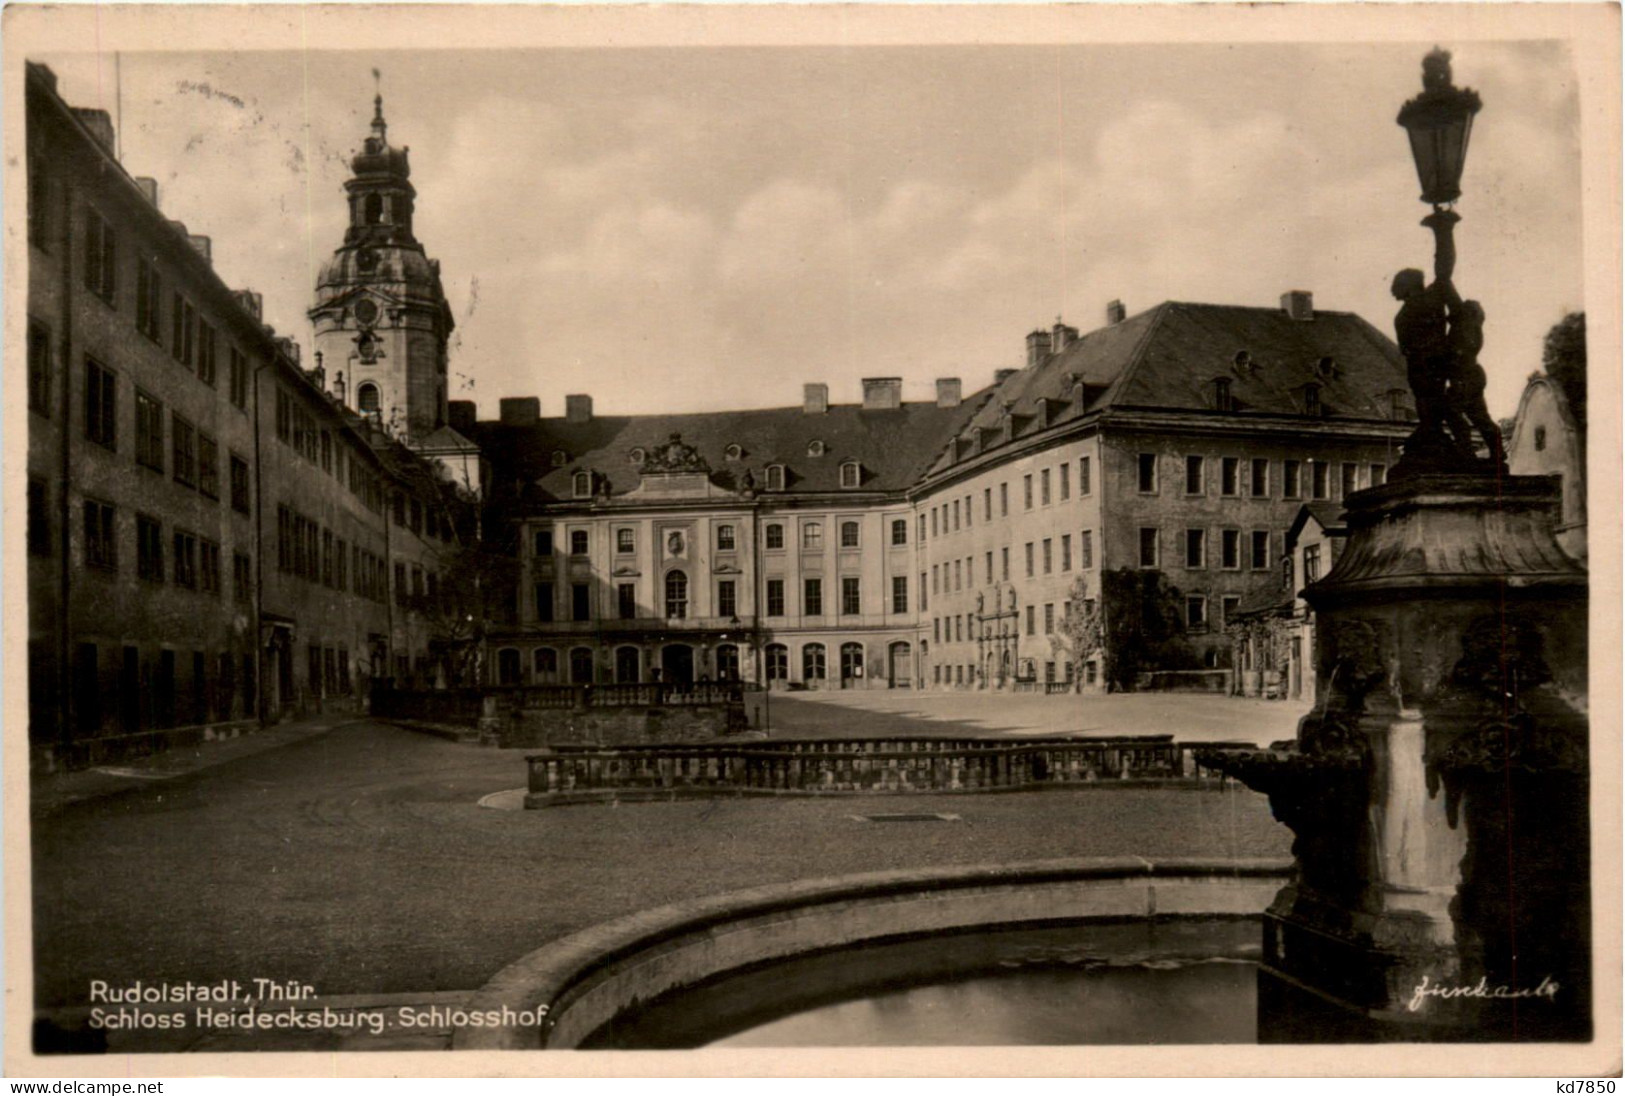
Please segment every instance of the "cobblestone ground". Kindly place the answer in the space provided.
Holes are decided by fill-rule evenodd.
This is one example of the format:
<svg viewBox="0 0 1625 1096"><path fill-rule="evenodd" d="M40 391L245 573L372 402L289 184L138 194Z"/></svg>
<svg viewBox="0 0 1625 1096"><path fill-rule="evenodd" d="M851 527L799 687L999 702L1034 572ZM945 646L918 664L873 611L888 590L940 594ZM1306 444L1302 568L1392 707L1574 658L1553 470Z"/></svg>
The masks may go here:
<svg viewBox="0 0 1625 1096"><path fill-rule="evenodd" d="M1303 703L1198 694L1047 695L891 690L835 690L771 695L769 714L773 737L796 738L956 735L995 737L1076 733L1093 736L1172 734L1177 740L1197 742L1244 741L1263 745L1294 736L1297 722L1307 709Z"/></svg>
<svg viewBox="0 0 1625 1096"><path fill-rule="evenodd" d="M85 1004L90 980L297 979L325 995L471 990L513 959L564 933L635 910L688 897L797 878L904 867L1092 855L1284 857L1290 840L1261 797L1247 791L1119 789L909 798L909 810L957 812L963 822L877 828L851 819L865 810L896 810L897 798L729 800L503 811L477 807L485 794L524 783L523 753L460 745L381 724L353 723L257 755L58 807L33 819L33 899L38 1003L44 1006Z"/></svg>

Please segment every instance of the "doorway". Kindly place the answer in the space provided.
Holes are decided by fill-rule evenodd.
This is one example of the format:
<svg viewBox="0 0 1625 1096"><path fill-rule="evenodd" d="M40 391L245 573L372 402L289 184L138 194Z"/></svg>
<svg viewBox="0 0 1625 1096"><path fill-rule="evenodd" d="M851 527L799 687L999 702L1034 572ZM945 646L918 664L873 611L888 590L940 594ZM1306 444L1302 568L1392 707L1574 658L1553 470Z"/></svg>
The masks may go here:
<svg viewBox="0 0 1625 1096"><path fill-rule="evenodd" d="M663 680L670 684L686 687L692 685L694 680L694 652L691 646L684 644L673 644L665 647L662 653Z"/></svg>
<svg viewBox="0 0 1625 1096"><path fill-rule="evenodd" d="M912 684L912 675L911 671L912 661L911 646L908 642L898 641L890 645L889 652L889 685L894 688L910 688Z"/></svg>
<svg viewBox="0 0 1625 1096"><path fill-rule="evenodd" d="M845 643L840 650L840 684L842 689L857 687L863 675L863 646L857 643Z"/></svg>

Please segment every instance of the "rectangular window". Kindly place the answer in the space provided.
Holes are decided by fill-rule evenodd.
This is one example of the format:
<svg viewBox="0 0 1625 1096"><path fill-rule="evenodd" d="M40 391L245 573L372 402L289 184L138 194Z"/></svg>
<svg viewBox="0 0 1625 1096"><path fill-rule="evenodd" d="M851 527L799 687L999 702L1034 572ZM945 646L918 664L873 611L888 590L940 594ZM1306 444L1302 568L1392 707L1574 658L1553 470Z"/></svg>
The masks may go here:
<svg viewBox="0 0 1625 1096"><path fill-rule="evenodd" d="M1369 486L1374 488L1385 485L1386 480L1386 465L1379 463L1372 463L1369 468Z"/></svg>
<svg viewBox="0 0 1625 1096"><path fill-rule="evenodd" d="M1189 595L1186 599L1186 623L1188 628L1193 631L1205 631L1207 626L1206 605L1206 597L1201 595Z"/></svg>
<svg viewBox="0 0 1625 1096"><path fill-rule="evenodd" d="M336 538L335 543L334 587L342 592L348 590L349 552L349 545L341 538ZM435 580L433 575L430 575L430 593L431 601L435 601Z"/></svg>
<svg viewBox="0 0 1625 1096"><path fill-rule="evenodd" d="M1072 538L1070 534L1066 534L1061 537L1061 572L1070 572L1072 568L1072 559L1071 544Z"/></svg>
<svg viewBox="0 0 1625 1096"><path fill-rule="evenodd" d="M1142 527L1139 531L1139 562L1141 567L1155 567L1158 563L1158 530L1154 527Z"/></svg>
<svg viewBox="0 0 1625 1096"><path fill-rule="evenodd" d="M822 528L820 523L810 522L803 526L802 532L803 536L803 551L822 551Z"/></svg>
<svg viewBox="0 0 1625 1096"><path fill-rule="evenodd" d="M171 354L178 363L190 368L192 364L193 336L190 320L192 309L178 291L172 294Z"/></svg>
<svg viewBox="0 0 1625 1096"><path fill-rule="evenodd" d="M1228 497L1236 496L1239 492L1239 459L1234 457L1223 457L1221 461L1221 495Z"/></svg>
<svg viewBox="0 0 1625 1096"><path fill-rule="evenodd" d="M1046 506L1051 504L1051 473L1049 469L1044 469L1040 471L1040 504Z"/></svg>
<svg viewBox="0 0 1625 1096"><path fill-rule="evenodd" d="M1324 500L1328 498L1329 488L1329 465L1324 462L1319 462L1312 465L1311 484L1311 491L1313 500Z"/></svg>
<svg viewBox="0 0 1625 1096"><path fill-rule="evenodd" d="M1187 529L1185 540L1185 564L1186 568L1199 569L1205 567L1205 529Z"/></svg>
<svg viewBox="0 0 1625 1096"><path fill-rule="evenodd" d="M1010 550L1008 546L1001 547L1001 581L1010 581Z"/></svg>
<svg viewBox="0 0 1625 1096"><path fill-rule="evenodd" d="M1043 573L1047 575L1053 573L1053 542L1051 538L1045 538L1042 542L1042 555Z"/></svg>
<svg viewBox="0 0 1625 1096"><path fill-rule="evenodd" d="M1283 497L1287 499L1296 499L1300 497L1301 490L1300 479L1300 461L1293 459L1283 460L1282 481Z"/></svg>
<svg viewBox="0 0 1625 1096"><path fill-rule="evenodd" d="M549 623L554 621L555 613L554 585L550 582L536 582L534 586L535 617L538 622Z"/></svg>
<svg viewBox="0 0 1625 1096"><path fill-rule="evenodd" d="M972 498L968 494L964 499L964 521L967 528L971 526L973 522L972 505Z"/></svg>
<svg viewBox="0 0 1625 1096"><path fill-rule="evenodd" d="M1187 495L1202 495L1205 490L1205 462L1204 457L1197 455L1187 455L1185 462L1185 485L1184 490Z"/></svg>
<svg viewBox="0 0 1625 1096"><path fill-rule="evenodd" d="M937 507L933 506L929 511L930 521L930 535L933 539L940 535L938 513Z"/></svg>
<svg viewBox="0 0 1625 1096"><path fill-rule="evenodd" d="M136 327L139 332L155 342L160 341L160 316L162 296L162 281L155 264L145 259L137 259Z"/></svg>
<svg viewBox="0 0 1625 1096"><path fill-rule="evenodd" d="M821 616L823 612L822 605L822 584L820 578L806 578L804 584L803 616Z"/></svg>
<svg viewBox="0 0 1625 1096"><path fill-rule="evenodd" d="M393 569L395 600L396 604L403 606L407 603L409 592L406 564L402 562L396 562Z"/></svg>
<svg viewBox="0 0 1625 1096"><path fill-rule="evenodd" d="M202 592L217 596L221 593L221 549L218 543L202 539L199 543L199 587Z"/></svg>
<svg viewBox="0 0 1625 1096"><path fill-rule="evenodd" d="M957 498L951 501L952 525L953 532L960 530L960 503Z"/></svg>
<svg viewBox="0 0 1625 1096"><path fill-rule="evenodd" d="M927 538L927 515L921 512L917 517L918 529L917 536L919 541L923 543ZM770 531L780 527L774 526L768 526ZM782 532L781 535L781 544L778 546L782 547Z"/></svg>
<svg viewBox="0 0 1625 1096"><path fill-rule="evenodd" d="M249 604L252 600L252 560L246 553L233 552L233 594L236 601L241 604Z"/></svg>
<svg viewBox="0 0 1625 1096"><path fill-rule="evenodd" d="M197 334L197 349L196 354L198 379L212 388L216 383L216 333L213 327L199 320L196 326Z"/></svg>
<svg viewBox="0 0 1625 1096"><path fill-rule="evenodd" d="M933 564L931 570L931 589L933 594L940 592L939 573L939 564Z"/></svg>
<svg viewBox="0 0 1625 1096"><path fill-rule="evenodd" d="M1239 569L1241 565L1240 548L1240 530L1227 529L1222 532L1221 539L1221 566L1226 569Z"/></svg>
<svg viewBox="0 0 1625 1096"><path fill-rule="evenodd" d="M533 554L539 558L547 558L553 556L553 535L551 530L536 530L533 537Z"/></svg>
<svg viewBox="0 0 1625 1096"><path fill-rule="evenodd" d="M1036 611L1034 605L1029 604L1025 608L1025 631L1027 635L1031 636L1036 634Z"/></svg>
<svg viewBox="0 0 1625 1096"><path fill-rule="evenodd" d="M116 449L116 398L115 375L94 359L86 358L86 390L85 429L87 438L110 449Z"/></svg>
<svg viewBox="0 0 1625 1096"><path fill-rule="evenodd" d="M1000 517L1008 516L1009 510L1008 483L1002 483L999 485L1000 503Z"/></svg>
<svg viewBox="0 0 1625 1096"><path fill-rule="evenodd" d="M30 320L27 334L28 390L29 409L48 417L51 413L52 382L54 373L51 357L51 342L49 328Z"/></svg>
<svg viewBox="0 0 1625 1096"><path fill-rule="evenodd" d="M842 580L842 615L858 615L861 611L860 588L860 579L855 576L844 576Z"/></svg>
<svg viewBox="0 0 1625 1096"><path fill-rule="evenodd" d="M194 427L187 420L172 412L171 417L172 459L173 476L176 481L189 486L196 485L196 443Z"/></svg>
<svg viewBox="0 0 1625 1096"><path fill-rule="evenodd" d="M1224 596L1221 602L1222 619L1219 623L1221 627L1230 625L1234 620L1239 608L1240 600L1239 596Z"/></svg>
<svg viewBox="0 0 1625 1096"><path fill-rule="evenodd" d="M1345 462L1341 466L1341 497L1345 499L1358 490L1358 464Z"/></svg>
<svg viewBox="0 0 1625 1096"><path fill-rule="evenodd" d="M248 371L246 357L233 345L228 351L229 371L229 394L230 402L239 409L246 409L248 382Z"/></svg>
<svg viewBox="0 0 1625 1096"><path fill-rule="evenodd" d="M1155 454L1141 452L1138 456L1138 490L1142 493L1155 493L1157 489L1157 459Z"/></svg>
<svg viewBox="0 0 1625 1096"><path fill-rule="evenodd" d="M576 583L571 585L572 621L581 622L590 620L590 585L583 583Z"/></svg>
<svg viewBox="0 0 1625 1096"><path fill-rule="evenodd" d="M908 612L907 576L892 576L892 611L896 614L904 614Z"/></svg>
<svg viewBox="0 0 1625 1096"><path fill-rule="evenodd" d="M618 614L620 619L627 620L636 619L637 611L635 585L630 583L622 583L617 585L617 594Z"/></svg>
<svg viewBox="0 0 1625 1096"><path fill-rule="evenodd" d="M1256 498L1264 498L1269 496L1269 460L1265 458L1253 458L1250 464L1250 496Z"/></svg>
<svg viewBox="0 0 1625 1096"><path fill-rule="evenodd" d="M243 458L234 454L230 455L230 489L231 505L233 509L245 514L250 513L249 466Z"/></svg>
<svg viewBox="0 0 1625 1096"><path fill-rule="evenodd" d="M577 557L589 555L589 531L577 529L570 532L570 554Z"/></svg>
<svg viewBox="0 0 1625 1096"><path fill-rule="evenodd" d="M1033 478L1031 474L1027 474L1023 476L1023 487L1024 509L1031 510L1034 505Z"/></svg>
<svg viewBox="0 0 1625 1096"><path fill-rule="evenodd" d="M984 521L989 523L992 519L992 488L988 487L984 489Z"/></svg>
<svg viewBox="0 0 1625 1096"><path fill-rule="evenodd" d="M736 583L732 580L722 580L718 585L717 616L731 618L737 615Z"/></svg>
<svg viewBox="0 0 1625 1096"><path fill-rule="evenodd" d="M1079 496L1088 496L1092 493L1091 460L1090 456L1082 456L1079 460Z"/></svg>
<svg viewBox="0 0 1625 1096"><path fill-rule="evenodd" d="M196 555L197 541L193 534L177 530L173 535L173 580L176 585L189 588L195 588L197 584Z"/></svg>
<svg viewBox="0 0 1625 1096"><path fill-rule="evenodd" d="M717 551L736 551L735 528L732 524L718 526L716 531Z"/></svg>
<svg viewBox="0 0 1625 1096"><path fill-rule="evenodd" d="M893 519L891 523L891 545L896 546L903 546L907 544L907 523L905 519Z"/></svg>
<svg viewBox="0 0 1625 1096"><path fill-rule="evenodd" d="M985 553L985 583L991 585L994 581L994 561L993 552L990 550Z"/></svg>
<svg viewBox="0 0 1625 1096"><path fill-rule="evenodd" d="M1059 496L1061 501L1067 501L1070 497L1070 463L1064 463L1058 467L1059 475Z"/></svg>
<svg viewBox="0 0 1625 1096"><path fill-rule="evenodd" d="M1026 577L1031 578L1035 576L1035 546L1033 542L1028 542L1024 545L1025 563L1025 569Z"/></svg>
<svg viewBox="0 0 1625 1096"><path fill-rule="evenodd" d="M783 579L768 579L766 585L766 614L770 617L781 617L785 615L785 583Z"/></svg>
<svg viewBox="0 0 1625 1096"><path fill-rule="evenodd" d="M1054 633L1055 616L1053 603L1046 603L1043 608L1044 626L1044 634L1049 635Z"/></svg>
<svg viewBox="0 0 1625 1096"><path fill-rule="evenodd" d="M926 573L922 571L919 575L919 580L918 588L920 592L920 611L925 611L928 607L928 600L926 592L927 588L926 583Z"/></svg>
<svg viewBox="0 0 1625 1096"><path fill-rule="evenodd" d="M136 395L136 460L140 464L160 472L164 471L164 442L163 407L160 402L138 389Z"/></svg>
<svg viewBox="0 0 1625 1096"><path fill-rule="evenodd" d="M197 486L201 494L212 499L219 499L219 457L217 443L213 438L199 431L197 435Z"/></svg>
<svg viewBox="0 0 1625 1096"><path fill-rule="evenodd" d="M958 591L963 588L962 575L962 562L958 560L954 560L952 566L953 584L951 589Z"/></svg>
<svg viewBox="0 0 1625 1096"><path fill-rule="evenodd" d="M1268 530L1254 530L1251 535L1251 557L1250 564L1252 569L1259 570L1271 569L1270 556L1270 535Z"/></svg>
<svg viewBox="0 0 1625 1096"><path fill-rule="evenodd" d="M1303 550L1303 580L1306 585L1316 582L1320 576L1320 566L1321 560L1320 545L1307 545Z"/></svg>
<svg viewBox="0 0 1625 1096"><path fill-rule="evenodd" d="M117 258L116 239L112 226L95 211L87 208L85 218L85 257L84 280L85 287L111 305L115 303Z"/></svg>
<svg viewBox="0 0 1625 1096"><path fill-rule="evenodd" d="M840 530L840 547L845 548L859 548L859 523L854 521L846 521L841 523Z"/></svg>
<svg viewBox="0 0 1625 1096"><path fill-rule="evenodd" d="M117 565L114 507L102 502L88 500L83 503L85 558L85 566L113 570Z"/></svg>
<svg viewBox="0 0 1625 1096"><path fill-rule="evenodd" d="M1080 533L1079 551L1080 569L1091 569L1094 565L1092 530L1085 530Z"/></svg>

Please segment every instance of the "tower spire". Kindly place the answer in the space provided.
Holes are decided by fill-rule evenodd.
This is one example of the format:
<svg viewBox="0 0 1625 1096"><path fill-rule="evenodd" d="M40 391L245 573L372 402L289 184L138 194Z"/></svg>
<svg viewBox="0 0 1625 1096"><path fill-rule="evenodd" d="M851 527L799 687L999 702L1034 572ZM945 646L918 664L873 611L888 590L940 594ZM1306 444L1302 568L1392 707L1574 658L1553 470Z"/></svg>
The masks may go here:
<svg viewBox="0 0 1625 1096"><path fill-rule="evenodd" d="M379 69L373 67L372 72L375 83L375 113L372 122L372 133L381 142L385 141L387 128L382 111L381 74Z"/></svg>

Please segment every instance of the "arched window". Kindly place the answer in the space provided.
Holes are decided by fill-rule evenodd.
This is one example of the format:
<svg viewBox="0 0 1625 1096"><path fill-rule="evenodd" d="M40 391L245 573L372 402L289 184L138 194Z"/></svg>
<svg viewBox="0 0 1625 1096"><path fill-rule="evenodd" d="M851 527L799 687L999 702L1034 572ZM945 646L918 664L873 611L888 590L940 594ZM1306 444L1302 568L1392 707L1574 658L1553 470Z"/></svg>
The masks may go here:
<svg viewBox="0 0 1625 1096"><path fill-rule="evenodd" d="M573 474L573 494L575 498L586 498L591 496L592 480L590 472L582 471Z"/></svg>
<svg viewBox="0 0 1625 1096"><path fill-rule="evenodd" d="M634 646L622 646L616 649L615 658L615 671L617 684L635 684L639 682L641 674L640 650Z"/></svg>
<svg viewBox="0 0 1625 1096"><path fill-rule="evenodd" d="M739 677L739 657L738 646L731 644L724 644L717 647L716 652L716 675L718 681L737 681Z"/></svg>
<svg viewBox="0 0 1625 1096"><path fill-rule="evenodd" d="M766 467L766 489L772 491L785 490L786 470L783 464L773 464Z"/></svg>
<svg viewBox="0 0 1625 1096"><path fill-rule="evenodd" d="M498 685L518 685L520 681L521 666L520 653L516 648L504 648L498 651L497 668Z"/></svg>
<svg viewBox="0 0 1625 1096"><path fill-rule="evenodd" d="M807 452L808 456L816 458L824 455L825 451L825 443L821 440L814 439L808 443Z"/></svg>
<svg viewBox="0 0 1625 1096"><path fill-rule="evenodd" d="M719 551L734 551L736 547L735 536L735 527L730 524L718 526L716 532L716 546Z"/></svg>
<svg viewBox="0 0 1625 1096"><path fill-rule="evenodd" d="M861 480L861 465L856 461L848 461L841 464L840 475L840 487L845 488L856 488L860 486Z"/></svg>
<svg viewBox="0 0 1625 1096"><path fill-rule="evenodd" d="M366 225L376 225L381 223L383 218L383 197L376 193L370 193L363 200L363 220Z"/></svg>
<svg viewBox="0 0 1625 1096"><path fill-rule="evenodd" d="M766 675L768 682L779 681L784 681L788 679L788 650L785 645L776 643L767 645L765 651Z"/></svg>
<svg viewBox="0 0 1625 1096"><path fill-rule="evenodd" d="M556 684L558 679L558 657L555 649L548 647L534 649L533 656L533 680L538 684Z"/></svg>
<svg viewBox="0 0 1625 1096"><path fill-rule="evenodd" d="M842 645L840 651L840 665L841 677L844 681L863 677L864 649L862 645L855 642L850 642Z"/></svg>
<svg viewBox="0 0 1625 1096"><path fill-rule="evenodd" d="M362 414L375 416L380 413L380 401L378 385L368 382L359 386L357 390L358 408Z"/></svg>
<svg viewBox="0 0 1625 1096"><path fill-rule="evenodd" d="M671 619L686 619L688 600L688 582L686 573L680 570L674 570L667 575L665 588L666 600L666 618Z"/></svg>
<svg viewBox="0 0 1625 1096"><path fill-rule="evenodd" d="M803 664L802 677L805 682L820 681L826 679L826 658L825 647L817 642L803 646Z"/></svg>
<svg viewBox="0 0 1625 1096"><path fill-rule="evenodd" d="M591 684L593 680L593 655L591 649L584 647L578 647L571 650L570 655L570 672L572 684Z"/></svg>
<svg viewBox="0 0 1625 1096"><path fill-rule="evenodd" d="M1546 448L1547 440L1547 433L1545 425L1537 425L1534 430L1534 447L1536 451L1542 451Z"/></svg>
<svg viewBox="0 0 1625 1096"><path fill-rule="evenodd" d="M742 448L737 444L728 444L725 449L724 455L726 461L737 461L741 459L742 455Z"/></svg>

